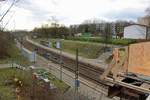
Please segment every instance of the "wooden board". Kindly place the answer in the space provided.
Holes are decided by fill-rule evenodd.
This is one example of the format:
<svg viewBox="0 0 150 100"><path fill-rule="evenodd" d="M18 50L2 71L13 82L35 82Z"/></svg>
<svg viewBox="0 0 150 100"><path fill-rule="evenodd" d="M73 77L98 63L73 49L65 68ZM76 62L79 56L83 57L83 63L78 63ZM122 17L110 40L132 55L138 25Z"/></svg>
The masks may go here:
<svg viewBox="0 0 150 100"><path fill-rule="evenodd" d="M143 43L131 44L129 47L129 56L128 60L129 58L128 63L128 72L136 73L139 74L143 75L150 76L150 42L141 42Z"/></svg>

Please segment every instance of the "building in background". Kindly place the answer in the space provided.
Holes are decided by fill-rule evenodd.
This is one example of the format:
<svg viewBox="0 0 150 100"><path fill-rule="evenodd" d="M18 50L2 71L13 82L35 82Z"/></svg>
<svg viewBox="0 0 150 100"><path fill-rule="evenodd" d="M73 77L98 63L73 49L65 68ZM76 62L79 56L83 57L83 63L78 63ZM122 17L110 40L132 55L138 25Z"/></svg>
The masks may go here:
<svg viewBox="0 0 150 100"><path fill-rule="evenodd" d="M138 18L138 24L140 24L150 26L150 16L144 16L146 17L142 17Z"/></svg>
<svg viewBox="0 0 150 100"><path fill-rule="evenodd" d="M135 24L131 24L133 25L126 26L124 29L124 38L131 39L145 39L143 40L147 39L150 39L150 27L146 26L147 25Z"/></svg>
<svg viewBox="0 0 150 100"><path fill-rule="evenodd" d="M111 36L113 37L117 37L115 36L119 33L123 33L124 29L124 27L129 25L132 24L133 24L133 22L123 21L109 22L101 21L103 22L93 23L89 23L91 21L88 21L88 23L83 23L78 25L71 25L70 28L70 34L71 32L72 36L75 36L75 34L82 33L89 33L93 34L90 36L105 36L106 34Z"/></svg>
<svg viewBox="0 0 150 100"><path fill-rule="evenodd" d="M74 36L79 33L81 32L78 32L79 25L70 25L70 36Z"/></svg>
<svg viewBox="0 0 150 100"><path fill-rule="evenodd" d="M132 24L133 24L133 22L121 21L116 21L115 24L115 30L116 34L119 33L123 33L124 29L124 27L129 25Z"/></svg>

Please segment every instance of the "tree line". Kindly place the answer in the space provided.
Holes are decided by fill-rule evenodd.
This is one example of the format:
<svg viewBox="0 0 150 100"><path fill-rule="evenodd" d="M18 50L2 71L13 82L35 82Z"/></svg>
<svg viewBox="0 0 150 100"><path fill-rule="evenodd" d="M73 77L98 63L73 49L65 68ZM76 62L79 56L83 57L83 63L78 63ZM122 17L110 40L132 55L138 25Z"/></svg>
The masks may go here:
<svg viewBox="0 0 150 100"><path fill-rule="evenodd" d="M93 19L94 20L90 19L92 20L87 20L83 21L83 23L76 25L72 25L69 27L62 26L57 23L56 22L52 23L52 27L49 27L49 26L45 24L38 28L34 28L32 32L34 36L35 35L39 37L56 38L64 38L69 36L73 36L78 33L91 33L93 37L94 36L98 36L101 35L99 36L111 37L113 35L122 35L123 31L125 26L127 26L131 24L133 24L136 22L123 20L118 20L114 22L107 22L103 20ZM146 17L150 19L150 8L149 6L146 10Z"/></svg>
<svg viewBox="0 0 150 100"><path fill-rule="evenodd" d="M35 33L36 36L41 37L54 38L64 38L68 36L69 34L69 28L64 26L59 26L61 27L48 27L34 28L33 32L32 30L33 36Z"/></svg>
<svg viewBox="0 0 150 100"><path fill-rule="evenodd" d="M13 46L13 42L14 42L12 37L13 36L9 34L11 33L1 31L0 34L0 59L5 59L3 58L11 57L11 51L14 51L12 50Z"/></svg>

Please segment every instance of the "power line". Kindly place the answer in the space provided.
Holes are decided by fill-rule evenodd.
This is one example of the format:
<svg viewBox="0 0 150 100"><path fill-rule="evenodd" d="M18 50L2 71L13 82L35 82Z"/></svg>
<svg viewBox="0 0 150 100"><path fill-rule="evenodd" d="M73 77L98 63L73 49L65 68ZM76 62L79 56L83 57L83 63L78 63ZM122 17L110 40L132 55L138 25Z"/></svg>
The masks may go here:
<svg viewBox="0 0 150 100"><path fill-rule="evenodd" d="M1 5L4 5L8 2L5 0L4 1L0 1L0 10L2 7Z"/></svg>
<svg viewBox="0 0 150 100"><path fill-rule="evenodd" d="M17 3L21 0L14 0L12 4L11 5L3 15L0 20L0 22L3 22L4 17L8 14L9 11L10 13L11 8ZM15 13L15 10L8 20L4 26L3 28L2 26L2 29L3 31L10 22Z"/></svg>
<svg viewBox="0 0 150 100"><path fill-rule="evenodd" d="M8 24L9 24L15 13L14 11L13 13L10 17L8 21L6 23L2 29L3 31L5 29Z"/></svg>
<svg viewBox="0 0 150 100"><path fill-rule="evenodd" d="M4 18L14 5L16 1L14 0L13 2L4 14L4 16L3 14L0 20L1 23Z"/></svg>
<svg viewBox="0 0 150 100"><path fill-rule="evenodd" d="M14 5L20 1L21 0L14 0L10 6L7 10L2 16L0 20L1 23L4 18L8 13Z"/></svg>

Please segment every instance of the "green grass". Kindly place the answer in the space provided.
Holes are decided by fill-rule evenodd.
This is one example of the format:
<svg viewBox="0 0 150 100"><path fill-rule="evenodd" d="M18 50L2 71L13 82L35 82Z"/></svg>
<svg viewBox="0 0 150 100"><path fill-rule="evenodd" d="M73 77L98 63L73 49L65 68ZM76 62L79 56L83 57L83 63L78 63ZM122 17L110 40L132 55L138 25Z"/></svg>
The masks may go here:
<svg viewBox="0 0 150 100"><path fill-rule="evenodd" d="M28 82L29 78L31 79L30 75L31 77L31 74L28 74L31 72L20 70L21 69L11 68L4 68L6 69L2 68L4 69L0 69L0 81L6 80L11 78L15 76L16 77L23 81L24 84L26 85L30 85L30 84L29 80Z"/></svg>
<svg viewBox="0 0 150 100"><path fill-rule="evenodd" d="M21 88L22 91L28 91L28 93L27 94L29 93L30 95L30 90L32 87L32 85L33 81L31 71L27 71L27 70L24 71L19 69L13 68L4 68L6 69L2 68L4 69L0 69L0 100L16 100L16 95L15 90L17 86L15 82L14 83L14 78L16 78L20 80L21 82L22 80L23 86ZM69 86L63 82L61 81L51 74L47 72L43 69L41 69L40 68L40 72L45 74L43 75L46 76L50 81L52 83L62 92L64 92L71 86ZM23 100L26 100L24 99L22 98L26 98L27 95L28 97L28 95L22 94L21 97ZM37 86L41 86L39 85L42 81L38 80L40 81L36 81ZM39 93L41 92L39 91L38 91ZM38 71L39 71L39 70L35 70ZM40 87L35 87L38 88Z"/></svg>
<svg viewBox="0 0 150 100"><path fill-rule="evenodd" d="M16 100L16 96L15 95L12 91L12 88L4 86L0 86L0 100Z"/></svg>
<svg viewBox="0 0 150 100"><path fill-rule="evenodd" d="M52 84L54 84L60 91L64 92L71 86L69 86L65 83L57 78L55 76L48 72L44 69L37 69L36 72L40 75L45 78L48 78Z"/></svg>
<svg viewBox="0 0 150 100"><path fill-rule="evenodd" d="M10 48L12 48L7 50L9 57L8 57L4 59L0 59L0 64L13 63L11 62L24 66L29 66L31 64L28 60L27 58L26 60L26 58L22 56L21 51L17 48L15 44L12 44Z"/></svg>
<svg viewBox="0 0 150 100"><path fill-rule="evenodd" d="M111 38L106 41L106 39L102 37L89 37L91 38L85 37L68 37L67 40L81 41L85 41L86 43L86 41L98 43L104 43L116 45L128 45L132 43L135 43L137 41L133 39L115 39Z"/></svg>
<svg viewBox="0 0 150 100"><path fill-rule="evenodd" d="M28 81L32 78L31 77L28 72L17 69L7 68L3 69L0 69L0 100L16 100L16 95L14 91L15 91L15 86L13 85L13 81L12 81L14 77L14 76L18 78L18 79L23 81L25 87L26 85L31 85L30 83L32 82ZM10 82L9 84L7 83Z"/></svg>
<svg viewBox="0 0 150 100"><path fill-rule="evenodd" d="M103 46L100 44L96 43L92 43L88 42L90 43L77 41L76 42L74 41L68 40L64 40L62 41L62 45L63 51L64 51L75 54L76 52L77 47L79 50L79 55L84 57L94 59L98 57L99 56L99 52L100 52Z"/></svg>
<svg viewBox="0 0 150 100"><path fill-rule="evenodd" d="M9 63L10 59L8 58L4 59L2 59L0 60L0 64L4 64Z"/></svg>
<svg viewBox="0 0 150 100"><path fill-rule="evenodd" d="M136 40L130 39L108 39L107 42L104 38L100 37L89 37L91 38L85 37L70 37L68 38L66 39L68 40L61 39L62 42L62 50L69 53L73 54L77 53L76 52L77 47L79 50L79 55L86 58L92 59L96 59L101 54L103 49L104 49L104 45L102 44L106 43L104 44L118 45L125 46L136 42ZM33 40L40 43L41 40L47 41L51 41L52 43L52 48L55 48L55 42L60 39L54 39L38 38L40 39L35 39Z"/></svg>
<svg viewBox="0 0 150 100"><path fill-rule="evenodd" d="M100 55L103 48L104 48L103 44L99 43L89 42L78 41L68 40L61 40L62 44L62 51L64 51L75 55L76 54L76 50L78 47L79 51L79 55L86 58L92 59L96 59ZM59 39L48 39L50 40L44 39L36 39L33 41L39 42L39 44L41 40L51 41L53 45L52 48L55 48L55 42Z"/></svg>

